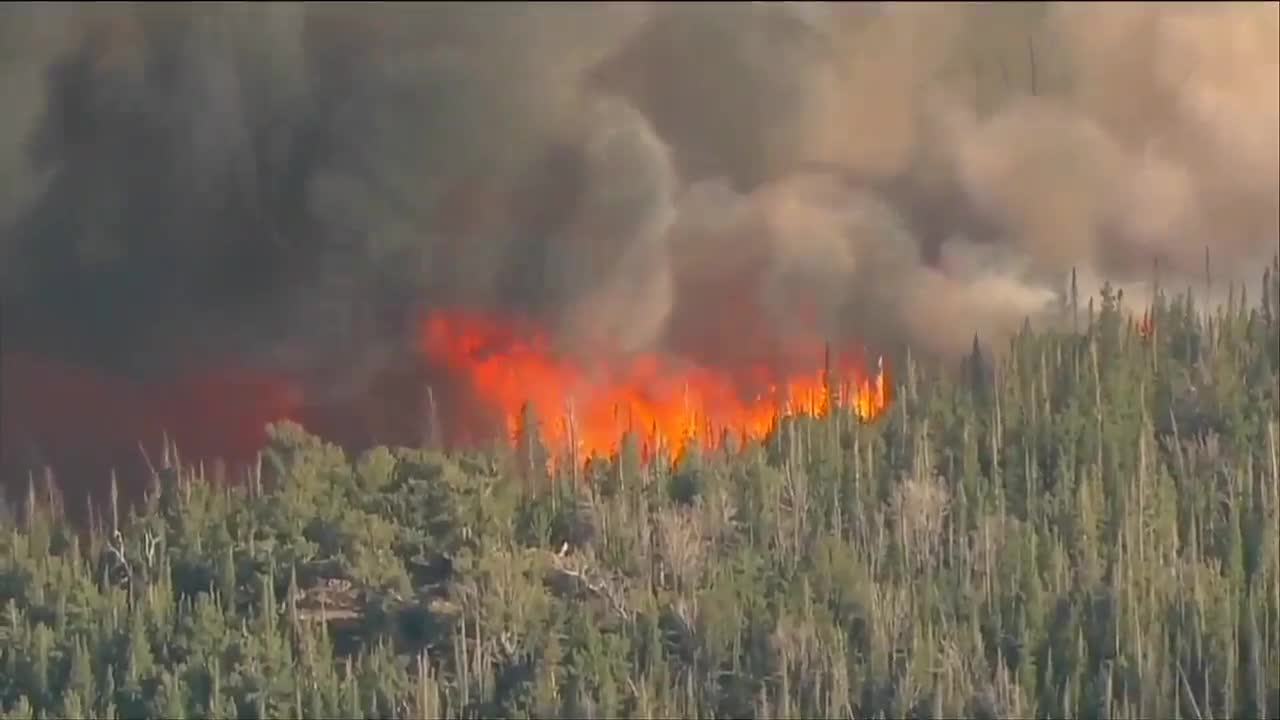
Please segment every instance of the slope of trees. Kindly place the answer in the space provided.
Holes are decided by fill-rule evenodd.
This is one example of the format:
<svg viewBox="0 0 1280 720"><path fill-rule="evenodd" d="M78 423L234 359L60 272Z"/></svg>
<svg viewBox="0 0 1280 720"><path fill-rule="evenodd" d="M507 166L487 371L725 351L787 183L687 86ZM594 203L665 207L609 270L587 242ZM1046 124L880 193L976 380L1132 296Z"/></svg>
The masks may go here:
<svg viewBox="0 0 1280 720"><path fill-rule="evenodd" d="M1078 332L1021 333L999 354L976 346L962 373L936 374L905 360L895 403L885 418L866 426L845 415L784 419L766 443L643 465L633 438L612 458L594 458L581 469L546 472L535 431L510 450L477 455L380 448L353 459L293 425L275 426L259 472L242 487L218 487L174 460L156 473L154 489L136 512L111 503L84 533L69 527L38 485L0 533L0 709L6 717L588 717L1275 717L1280 710L1280 259L1258 304L1240 296L1212 313L1199 312L1191 296L1156 296L1147 322L1132 322L1109 290L1080 308Z"/></svg>

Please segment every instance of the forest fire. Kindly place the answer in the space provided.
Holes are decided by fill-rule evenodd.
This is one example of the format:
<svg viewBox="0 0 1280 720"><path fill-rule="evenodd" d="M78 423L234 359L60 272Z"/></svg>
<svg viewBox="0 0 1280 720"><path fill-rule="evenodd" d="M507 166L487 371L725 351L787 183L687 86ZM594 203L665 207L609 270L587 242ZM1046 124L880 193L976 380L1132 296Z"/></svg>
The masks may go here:
<svg viewBox="0 0 1280 720"><path fill-rule="evenodd" d="M1155 329L1154 313L1153 309L1149 308L1144 311L1142 318L1137 322L1137 333L1142 340L1148 340L1153 336Z"/></svg>
<svg viewBox="0 0 1280 720"><path fill-rule="evenodd" d="M161 381L138 381L23 353L5 353L0 401L0 461L8 483L48 465L62 483L98 485L114 469L124 486L141 487L149 476L148 462L159 465L166 437L188 462L224 461L230 471L252 462L266 440L265 427L276 420L294 420L358 452L371 444L410 442L428 412L448 445L476 447L503 437L515 441L524 425L532 423L552 462L615 454L628 431L638 440L645 460L658 453L675 460L692 444L719 448L729 437L743 443L765 437L780 417L800 414L823 417L839 407L864 422L880 416L889 401L889 384L883 364L867 371L859 354L827 352L822 343L802 348L808 367L778 361L746 363L727 369L660 353L585 362L557 350L548 336L531 326L480 313L450 310L429 313L417 327L414 364L426 370L427 376L387 370L360 395L329 403L305 396L299 378L237 368L189 373ZM432 407L423 407L413 399L430 386Z"/></svg>
<svg viewBox="0 0 1280 720"><path fill-rule="evenodd" d="M299 418L303 394L293 381L271 374L233 368L194 373L164 383L144 383L23 353L6 353L0 360L0 466L19 475L47 466L53 469L62 483L98 485L113 469L126 486L136 485L147 473L146 462L160 464L165 437L178 449L182 462L223 461L232 468L250 463L266 441L266 424L278 420Z"/></svg>
<svg viewBox="0 0 1280 720"><path fill-rule="evenodd" d="M713 369L666 355L647 354L616 361L581 362L556 351L548 337L530 325L476 313L439 311L426 315L421 328L421 349L428 361L464 383L466 393L490 410L491 420L500 423L513 441L528 422L536 423L539 437L552 457L584 458L614 454L625 432L636 434L647 457L660 448L676 459L692 443L717 448L727 436L745 441L762 439L782 416L797 414L825 417L835 408L846 408L862 421L870 421L881 415L889 401L889 388L882 360L874 373L865 370L856 353L842 353L834 358L820 346L812 349L813 366L802 372L785 372L768 363L755 363L731 370Z"/></svg>

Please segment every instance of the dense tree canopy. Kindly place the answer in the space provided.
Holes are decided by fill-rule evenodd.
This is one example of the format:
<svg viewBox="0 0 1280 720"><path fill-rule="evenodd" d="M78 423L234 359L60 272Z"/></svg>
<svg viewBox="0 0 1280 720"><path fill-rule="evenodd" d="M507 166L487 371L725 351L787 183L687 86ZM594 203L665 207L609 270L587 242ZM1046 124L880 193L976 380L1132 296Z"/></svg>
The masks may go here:
<svg viewBox="0 0 1280 720"><path fill-rule="evenodd" d="M1190 296L1157 295L1143 321L1134 321L1110 290L1081 307L1077 332L1022 332L1004 350L975 346L962 374L905 363L892 412L871 425L838 413L821 419L785 418L763 444L643 464L630 438L616 457L591 459L583 469L547 470L534 429L511 450L477 455L382 447L355 458L292 425L274 426L259 472L241 487L217 487L193 468L162 467L144 504L133 511L114 501L83 533L61 521L58 505L37 483L0 533L0 711L7 717L493 717L497 716L784 717L1274 717L1280 710L1280 390L1280 264L1270 270L1260 304L1239 296L1213 313L1199 310Z"/></svg>

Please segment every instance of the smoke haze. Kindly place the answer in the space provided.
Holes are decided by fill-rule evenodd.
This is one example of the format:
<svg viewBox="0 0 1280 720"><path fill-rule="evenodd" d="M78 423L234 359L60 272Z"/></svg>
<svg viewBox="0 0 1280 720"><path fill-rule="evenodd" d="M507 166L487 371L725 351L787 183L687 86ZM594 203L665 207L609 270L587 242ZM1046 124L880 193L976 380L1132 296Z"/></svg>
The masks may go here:
<svg viewBox="0 0 1280 720"><path fill-rule="evenodd" d="M327 393L359 390L395 353L414 310L442 304L515 311L544 322L568 348L623 352L661 348L723 360L745 344L784 345L798 323L829 336L910 345L942 357L965 351L975 333L991 339L1032 321L1055 322L1070 269L1123 284L1144 281L1159 258L1165 283L1199 279L1208 246L1217 278L1255 279L1280 238L1280 10L1276 3L828 4L725 4L4 4L0 12L0 280L6 348L42 353L136 377L162 376L217 357L295 372L328 372Z"/></svg>

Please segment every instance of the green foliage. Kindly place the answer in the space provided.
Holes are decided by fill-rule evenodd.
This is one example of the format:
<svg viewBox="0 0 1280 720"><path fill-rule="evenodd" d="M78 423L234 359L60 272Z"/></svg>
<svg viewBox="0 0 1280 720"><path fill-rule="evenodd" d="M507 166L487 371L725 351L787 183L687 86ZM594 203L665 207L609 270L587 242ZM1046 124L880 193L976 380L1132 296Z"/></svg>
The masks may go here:
<svg viewBox="0 0 1280 720"><path fill-rule="evenodd" d="M260 472L243 487L215 487L192 469L166 469L140 510L122 515L118 533L96 529L77 536L32 487L21 521L0 526L0 714L4 717L694 717L1010 716L1273 717L1280 708L1280 312L1280 265L1258 309L1239 302L1205 315L1186 297L1153 300L1154 333L1137 334L1118 293L1107 287L1079 333L1019 333L1004 350L975 346L961 373L908 363L891 412L879 420L786 418L764 442L729 452L692 449L673 463L642 464L635 437L624 437L619 455L552 472L534 426L521 426L515 452L485 457L382 447L355 458L288 423L273 427Z"/></svg>

